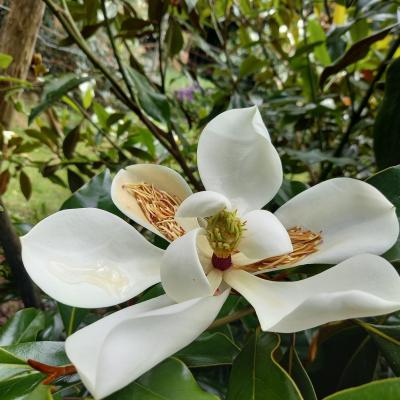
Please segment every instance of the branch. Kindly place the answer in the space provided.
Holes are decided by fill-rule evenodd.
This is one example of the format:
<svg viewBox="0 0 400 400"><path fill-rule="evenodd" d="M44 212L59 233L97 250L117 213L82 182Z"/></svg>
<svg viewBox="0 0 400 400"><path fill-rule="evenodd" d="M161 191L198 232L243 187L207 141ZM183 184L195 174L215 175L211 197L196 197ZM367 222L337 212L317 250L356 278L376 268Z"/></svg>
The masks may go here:
<svg viewBox="0 0 400 400"><path fill-rule="evenodd" d="M20 240L13 226L9 216L5 208L3 203L0 198L0 245L3 247L5 258L10 268L18 290L25 307L33 307L40 308L40 303L39 298L36 292L33 284L23 265L21 253L21 245Z"/></svg>
<svg viewBox="0 0 400 400"><path fill-rule="evenodd" d="M134 98L130 98L125 92L117 80L95 55L91 50L82 36L71 15L64 0L62 0L64 5L65 9L61 8L51 0L43 0L62 25L66 31L95 67L99 69L111 84L114 92L118 99L134 112L140 120L150 131L167 151L172 155L184 172L190 182L196 189L201 190L202 186L191 171L177 145L169 140L166 133L145 116L139 106L135 103Z"/></svg>
<svg viewBox="0 0 400 400"><path fill-rule="evenodd" d="M116 46L114 38L112 33L109 19L107 13L105 2L105 0L101 0L101 6L105 21L107 33L112 47L113 53L118 65L119 69L129 93L132 99L134 99L134 94L128 77L125 69L123 65Z"/></svg>

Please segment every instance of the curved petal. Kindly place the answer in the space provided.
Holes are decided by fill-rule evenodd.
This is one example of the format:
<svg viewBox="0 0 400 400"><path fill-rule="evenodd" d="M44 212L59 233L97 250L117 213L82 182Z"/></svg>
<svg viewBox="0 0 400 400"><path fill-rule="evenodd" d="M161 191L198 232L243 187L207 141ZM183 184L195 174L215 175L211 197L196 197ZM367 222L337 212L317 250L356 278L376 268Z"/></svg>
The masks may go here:
<svg viewBox="0 0 400 400"><path fill-rule="evenodd" d="M193 341L213 322L229 293L229 289L220 295L195 299L174 305L165 295L124 309L102 319L80 330L67 338L66 345L66 352L69 358L76 367L82 380L96 400L102 399L133 381L164 359L173 354Z"/></svg>
<svg viewBox="0 0 400 400"><path fill-rule="evenodd" d="M297 282L275 282L261 279L244 271L236 270L224 272L224 280L247 299L252 304L256 311L263 330L288 333L311 328L331 321L386 314L400 309L400 277L391 264L379 256L367 254L363 254L351 258L315 276Z"/></svg>
<svg viewBox="0 0 400 400"><path fill-rule="evenodd" d="M177 302L188 300L194 298L212 295L212 288L204 271L210 269L210 265L205 264L204 268L202 263L206 262L210 263L210 259L200 259L199 254L201 251L201 246L199 246L199 235L203 234L203 229L199 228L189 232L183 236L172 242L165 252L162 262L161 271L161 280L164 290L168 296Z"/></svg>
<svg viewBox="0 0 400 400"><path fill-rule="evenodd" d="M399 232L399 225L394 206L374 187L364 182L349 178L336 178L321 183L297 195L277 210L275 214L287 229L296 226L300 226L315 232L321 232L323 242L316 253L309 255L296 265L312 263L337 263L357 254L366 253L381 254L388 250L396 242Z"/></svg>
<svg viewBox="0 0 400 400"><path fill-rule="evenodd" d="M180 218L195 217L208 217L212 216L216 214L220 211L226 208L231 210L231 205L229 200L225 196L215 192L211 191L201 191L193 194L184 200L179 207L176 213L176 217Z"/></svg>
<svg viewBox="0 0 400 400"><path fill-rule="evenodd" d="M112 199L114 203L119 209L122 212L131 219L156 234L168 240L163 234L159 232L157 228L148 221L133 195L132 195L125 189L125 185L142 183L153 184L158 190L162 190L182 201L192 194L190 187L178 173L168 167L152 164L137 164L129 166L124 169L120 170L114 178L112 183L111 192Z"/></svg>
<svg viewBox="0 0 400 400"><path fill-rule="evenodd" d="M243 218L246 222L244 234L238 245L238 249L248 258L254 260L253 262L267 258L289 253L293 250L291 241L287 231L274 214L264 210L256 210L245 214Z"/></svg>
<svg viewBox="0 0 400 400"><path fill-rule="evenodd" d="M129 224L112 214L98 209L88 208L86 209L73 209L61 211L48 217L36 225L28 234L21 238L22 244L22 256L25 267L33 281L46 293L58 301L71 306L93 308L111 306L132 298L150 286L160 281L159 269L163 251L149 243Z"/></svg>
<svg viewBox="0 0 400 400"><path fill-rule="evenodd" d="M238 209L241 214L252 210L259 209L272 199L279 189L283 175L281 162L278 154L271 141L258 109L254 107L230 110L217 116L204 129L200 137L197 153L198 157L198 166L201 178L206 189L220 193L224 195L231 200L233 207Z"/></svg>

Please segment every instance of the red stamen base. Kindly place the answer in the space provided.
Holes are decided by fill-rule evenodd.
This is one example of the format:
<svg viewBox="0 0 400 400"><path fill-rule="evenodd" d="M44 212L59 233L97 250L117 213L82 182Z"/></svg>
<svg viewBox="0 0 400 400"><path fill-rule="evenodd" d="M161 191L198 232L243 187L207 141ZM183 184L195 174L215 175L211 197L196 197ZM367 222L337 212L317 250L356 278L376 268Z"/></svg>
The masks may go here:
<svg viewBox="0 0 400 400"><path fill-rule="evenodd" d="M212 258L212 263L215 268L220 270L223 271L224 271L228 269L232 266L232 262L230 254L228 257L224 258L216 256L215 253L213 253Z"/></svg>

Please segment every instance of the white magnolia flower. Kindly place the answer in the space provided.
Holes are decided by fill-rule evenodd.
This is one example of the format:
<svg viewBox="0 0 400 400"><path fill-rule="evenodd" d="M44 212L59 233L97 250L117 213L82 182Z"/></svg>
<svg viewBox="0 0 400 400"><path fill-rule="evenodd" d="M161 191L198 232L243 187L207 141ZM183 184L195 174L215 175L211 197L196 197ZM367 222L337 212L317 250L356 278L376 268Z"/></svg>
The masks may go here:
<svg viewBox="0 0 400 400"><path fill-rule="evenodd" d="M101 399L126 385L163 360L196 339L215 319L232 288L243 295L255 309L263 331L294 332L336 320L385 314L400 309L400 279L392 265L377 255L387 251L397 240L399 228L394 206L377 190L366 183L346 178L333 179L317 185L291 199L273 214L261 208L275 196L282 182L282 164L256 107L226 111L210 122L202 133L198 148L198 167L206 191L193 194L183 178L169 168L156 165L134 165L118 173L113 182L112 195L115 204L131 219L171 242L166 252L147 242L131 225L111 214L97 209L81 209L61 211L45 219L22 238L24 263L32 279L48 294L63 303L79 307L101 307L114 305L130 299L161 280L166 295L123 309L73 334L66 341L66 353L77 368L81 378L96 399ZM313 263L339 264L315 276L295 282L279 282L268 280L267 271Z"/></svg>

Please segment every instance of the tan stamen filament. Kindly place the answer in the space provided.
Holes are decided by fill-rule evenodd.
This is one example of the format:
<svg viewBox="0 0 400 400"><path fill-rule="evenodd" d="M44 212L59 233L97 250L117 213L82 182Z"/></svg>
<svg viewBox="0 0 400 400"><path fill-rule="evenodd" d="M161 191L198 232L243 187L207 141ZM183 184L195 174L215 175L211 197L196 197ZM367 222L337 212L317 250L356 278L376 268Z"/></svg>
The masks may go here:
<svg viewBox="0 0 400 400"><path fill-rule="evenodd" d="M305 257L318 251L318 247L322 240L321 233L316 233L300 227L295 227L288 230L288 233L292 242L293 248L293 252L280 256L268 258L253 264L237 267L253 273L264 270L271 269L281 266L288 266L293 265L305 258Z"/></svg>
<svg viewBox="0 0 400 400"><path fill-rule="evenodd" d="M176 222L174 218L176 211L182 201L175 196L170 195L165 191L157 189L152 184L148 184L143 182L144 183L132 184L127 184L123 185L123 189L124 189L135 198L138 204L146 218L154 227L168 239L172 241L182 236L185 232L183 228Z"/></svg>

